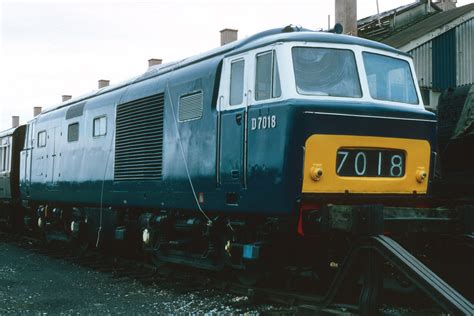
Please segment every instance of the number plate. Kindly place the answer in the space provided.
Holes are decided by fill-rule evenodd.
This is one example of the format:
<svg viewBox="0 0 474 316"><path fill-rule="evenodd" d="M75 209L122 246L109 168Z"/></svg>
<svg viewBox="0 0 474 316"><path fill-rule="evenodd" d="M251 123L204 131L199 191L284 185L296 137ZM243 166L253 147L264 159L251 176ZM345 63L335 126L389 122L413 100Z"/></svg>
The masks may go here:
<svg viewBox="0 0 474 316"><path fill-rule="evenodd" d="M405 152L400 150L378 150L366 149L342 148L337 151L336 169L336 173L341 176L356 177L403 177L405 173Z"/></svg>

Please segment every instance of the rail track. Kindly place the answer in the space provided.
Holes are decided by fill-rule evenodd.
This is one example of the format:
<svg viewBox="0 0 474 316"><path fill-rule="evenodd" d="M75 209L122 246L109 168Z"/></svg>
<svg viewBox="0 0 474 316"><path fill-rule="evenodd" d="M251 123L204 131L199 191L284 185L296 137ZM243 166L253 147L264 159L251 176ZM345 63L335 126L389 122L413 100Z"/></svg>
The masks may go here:
<svg viewBox="0 0 474 316"><path fill-rule="evenodd" d="M441 279L423 264L394 241L386 236L373 236L362 239L353 247L338 272L327 293L303 293L304 289L298 291L281 288L246 286L236 281L226 273L204 273L195 269L169 265L158 268L142 258L120 256L91 249L86 251L71 249L70 245L60 242L46 243L40 238L5 232L0 232L0 242L10 243L27 250L55 259L62 260L103 273L108 273L119 282L129 279L136 280L147 286L156 286L165 281L185 283L187 287L204 286L247 297L248 304L255 302L263 302L277 304L284 307L275 314L282 315L357 315L361 314L366 315L376 313L384 315L423 314L442 314L446 312L453 315L474 315L474 308L471 302ZM426 300L423 307L410 306L411 303L404 302L404 308L399 308L397 299L388 297L389 304L381 307L372 302L379 295L378 288L374 284L380 281L377 273L380 260L369 260L368 264L373 265L364 276L362 284L358 284L353 288L360 291L360 295L339 296L352 270L353 262L358 256L370 253L378 254L397 268L414 284L429 298L438 305L439 309L433 308ZM473 235L465 235L465 239L471 247L474 239ZM369 254L368 258L377 258Z"/></svg>
<svg viewBox="0 0 474 316"><path fill-rule="evenodd" d="M151 264L141 261L137 258L127 258L93 250L89 250L85 252L71 249L69 245L59 242L46 244L42 239L29 237L23 235L0 232L0 242L5 242L53 259L61 260L103 273L111 274L112 279L121 282L127 279L132 279L138 281L146 286L156 286L165 281L185 283L187 287L204 286L235 294L249 297L246 304L251 304L258 302L274 303L285 307L277 312L281 315L291 315L296 313L298 308L310 308L322 298L306 295L291 293L280 290L258 287L245 286L226 277L221 274L204 273L191 268L186 268L170 265L158 268ZM344 305L340 306L336 305L323 310L328 313L348 315L349 310L356 311L358 306Z"/></svg>

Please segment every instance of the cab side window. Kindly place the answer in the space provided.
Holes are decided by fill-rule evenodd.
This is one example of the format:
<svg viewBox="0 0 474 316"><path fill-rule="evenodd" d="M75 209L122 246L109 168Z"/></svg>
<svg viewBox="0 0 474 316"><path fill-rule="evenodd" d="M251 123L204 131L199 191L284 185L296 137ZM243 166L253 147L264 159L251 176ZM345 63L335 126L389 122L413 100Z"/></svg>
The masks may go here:
<svg viewBox="0 0 474 316"><path fill-rule="evenodd" d="M7 138L1 142L0 145L0 172L5 172L10 171L10 146L7 141L9 139Z"/></svg>
<svg viewBox="0 0 474 316"><path fill-rule="evenodd" d="M279 75L277 59L276 56L275 51L269 51L258 54L256 57L256 67L255 90L255 100L259 101L273 98L277 98L281 96L281 87Z"/></svg>
<svg viewBox="0 0 474 316"><path fill-rule="evenodd" d="M46 131L42 131L38 133L37 142L37 147L41 148L46 146Z"/></svg>
<svg viewBox="0 0 474 316"><path fill-rule="evenodd" d="M68 133L67 138L68 142L72 142L80 140L79 139L79 123L72 123L74 124L69 124L68 129Z"/></svg>
<svg viewBox="0 0 474 316"><path fill-rule="evenodd" d="M105 136L107 132L107 117L105 116L102 116L94 118L93 123L93 137L96 137Z"/></svg>
<svg viewBox="0 0 474 316"><path fill-rule="evenodd" d="M230 105L238 105L242 104L243 100L244 82L244 76L245 60L241 59L231 63L230 86Z"/></svg>

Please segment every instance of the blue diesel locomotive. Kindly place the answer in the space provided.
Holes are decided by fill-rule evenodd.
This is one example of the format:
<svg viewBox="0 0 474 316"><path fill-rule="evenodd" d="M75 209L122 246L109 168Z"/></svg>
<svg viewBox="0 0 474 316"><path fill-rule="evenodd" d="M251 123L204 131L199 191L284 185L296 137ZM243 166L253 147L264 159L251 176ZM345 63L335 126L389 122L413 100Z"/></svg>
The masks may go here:
<svg viewBox="0 0 474 316"><path fill-rule="evenodd" d="M15 211L29 229L41 231L52 237L78 241L83 246L110 247L127 244L128 249L147 250L156 262L170 262L217 270L230 266L241 269L262 266L271 261L281 266L302 265L319 265L327 267L333 253L323 226L323 209L332 204L347 206L373 204L411 206L422 203L430 188L436 154L436 116L424 109L410 56L389 46L355 37L287 27L263 32L195 57L152 67L143 74L121 84L109 86L46 110L19 130L0 135L1 144L13 134L17 143L10 152L2 144L2 161L13 159L11 178L19 182ZM12 198L0 190L2 201Z"/></svg>

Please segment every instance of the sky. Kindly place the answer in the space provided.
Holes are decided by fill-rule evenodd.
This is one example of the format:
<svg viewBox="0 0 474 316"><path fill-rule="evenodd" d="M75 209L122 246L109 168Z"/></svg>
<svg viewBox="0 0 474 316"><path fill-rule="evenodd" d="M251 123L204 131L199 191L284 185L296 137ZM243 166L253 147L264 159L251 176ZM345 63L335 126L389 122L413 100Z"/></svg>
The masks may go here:
<svg viewBox="0 0 474 316"><path fill-rule="evenodd" d="M331 27L334 23L334 0L166 0L144 1L120 0L49 0L0 0L0 131L11 127L11 116L18 115L22 124L33 118L33 106L40 106L44 109L59 104L63 94L77 96L95 90L99 79L109 79L112 85L146 71L148 58L160 58L167 62L177 60L207 51L220 45L220 30L227 28L238 29L239 40L261 31L290 24L300 25L310 29L328 29L328 15L331 15ZM377 13L376 0L358 0L358 19ZM416 1L414 0L378 0L381 12ZM458 6L474 2L474 0L458 0Z"/></svg>

